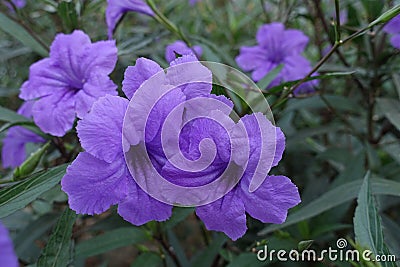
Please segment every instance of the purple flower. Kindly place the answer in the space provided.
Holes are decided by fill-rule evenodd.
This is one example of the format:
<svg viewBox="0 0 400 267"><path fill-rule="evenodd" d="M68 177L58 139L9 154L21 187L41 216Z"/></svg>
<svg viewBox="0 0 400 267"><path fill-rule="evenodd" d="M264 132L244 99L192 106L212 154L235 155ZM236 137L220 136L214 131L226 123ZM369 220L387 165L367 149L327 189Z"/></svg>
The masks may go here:
<svg viewBox="0 0 400 267"><path fill-rule="evenodd" d="M20 165L26 158L26 147L25 147L27 143L42 143L45 141L42 137L21 126L15 126L8 131L6 136L3 141L2 154L2 163L4 168L10 167L14 168ZM35 101L29 101L22 104L18 110L18 114L22 115L30 119L32 115L32 108Z"/></svg>
<svg viewBox="0 0 400 267"><path fill-rule="evenodd" d="M152 165L165 180L182 187L196 187L215 181L229 165L231 151L248 143L250 159L243 159L242 152L233 159L238 164L249 163L243 166L243 177L225 196L205 205L198 206L195 211L209 230L222 231L235 240L246 233L246 213L263 222L281 223L285 220L288 209L298 204L300 200L297 188L286 176L269 176L261 171L263 177L267 176L257 190L251 193L249 191L251 180L262 164L270 159L272 166L276 166L280 160L285 146L284 136L280 129L274 126L260 113L245 116L237 124L228 116L232 110L233 103L223 96L212 95L212 73L198 62L193 55L185 55L171 62L171 68L165 73L158 64L148 59L140 58L136 61L136 65L127 69L123 83L123 91L131 102L121 97L107 96L100 98L93 106L89 114L78 123L77 131L82 147L85 149L69 167L61 183L64 191L68 194L70 207L78 213L97 214L105 211L112 205L118 204L118 213L126 220L138 226L152 220L162 221L170 218L172 206L161 202L146 193L148 189L138 185L137 181L149 178L146 167L142 165L144 154L131 160L127 158L128 166L123 156L129 148L126 142L143 142ZM216 146L216 153L211 165L202 170L194 172L180 169L172 161L180 155L176 154L171 158L166 154L173 150L171 141L178 136L179 148L185 158L193 162L213 148L202 142L210 138ZM145 122L145 129L143 139L135 127L126 130L126 117L135 125ZM172 88L166 93L161 95L157 102L153 103L151 99L162 91L161 87ZM273 133L276 138L272 141L262 141L265 132ZM207 104L203 105L192 104L198 99L211 101ZM200 114L208 114L216 120L206 118L195 118ZM235 136L235 145L230 145L230 133ZM184 67L187 62L197 63L196 67ZM247 138L239 134L244 128L248 134ZM153 184L158 191L162 191L162 185ZM167 139L167 147L163 147L165 135ZM143 90L146 85L154 90ZM219 103L225 107L218 109ZM192 84L193 77L198 81Z"/></svg>
<svg viewBox="0 0 400 267"><path fill-rule="evenodd" d="M25 7L26 3L26 0L12 0L12 2L15 6L16 8L20 9L24 7ZM4 0L3 3L4 1L6 5L9 9L13 10L13 8L11 4Z"/></svg>
<svg viewBox="0 0 400 267"><path fill-rule="evenodd" d="M129 11L142 13L151 16L155 15L154 14L150 7L142 0L107 0L108 4L106 11L106 20L108 28L108 35L111 40L112 38L113 32L116 26L121 19L124 14Z"/></svg>
<svg viewBox="0 0 400 267"><path fill-rule="evenodd" d="M268 88L276 86L283 82L301 79L312 69L309 61L301 55L305 48L308 42L308 37L304 35L301 31L292 29L286 29L282 23L273 23L264 25L259 28L256 38L258 44L255 46L245 46L241 47L239 56L236 57L237 64L245 71L251 71L253 80L257 82L263 78L273 69L283 63L283 69L271 83ZM296 92L306 92L311 90L316 81L312 81L301 85Z"/></svg>
<svg viewBox="0 0 400 267"><path fill-rule="evenodd" d="M40 128L43 132L58 136L63 136L73 125L76 116L83 118L90 109L93 103L100 97L108 94L115 95L117 86L111 81L108 75L113 71L117 60L117 49L114 41L102 41L91 43L90 38L84 32L77 30L70 34L58 34L51 46L50 51L50 57L41 60L32 65L30 68L29 80L22 85L20 97L25 100L35 100L32 111L34 121Z"/></svg>
<svg viewBox="0 0 400 267"><path fill-rule="evenodd" d="M19 266L18 261L18 259L15 253L12 241L9 235L9 233L7 229L0 223L0 260L1 266L13 267L17 267Z"/></svg>
<svg viewBox="0 0 400 267"><path fill-rule="evenodd" d="M194 5L199 2L203 0L189 0L189 4L193 6Z"/></svg>
<svg viewBox="0 0 400 267"><path fill-rule="evenodd" d="M400 49L400 15L398 15L392 19L387 23L383 29L385 32L391 35L391 37L390 41L394 48Z"/></svg>
<svg viewBox="0 0 400 267"><path fill-rule="evenodd" d="M175 60L177 56L176 54L182 55L186 55L195 54L196 57L201 57L202 53L202 48L199 46L194 46L190 48L182 41L179 40L171 44L166 47L165 56L166 59L168 63L170 63L174 60Z"/></svg>

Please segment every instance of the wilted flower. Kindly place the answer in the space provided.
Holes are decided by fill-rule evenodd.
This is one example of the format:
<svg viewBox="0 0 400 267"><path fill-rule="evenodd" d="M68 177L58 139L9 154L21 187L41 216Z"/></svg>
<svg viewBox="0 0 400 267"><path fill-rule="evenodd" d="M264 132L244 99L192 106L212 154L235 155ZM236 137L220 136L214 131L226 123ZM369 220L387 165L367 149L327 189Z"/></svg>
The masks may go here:
<svg viewBox="0 0 400 267"><path fill-rule="evenodd" d="M208 229L222 231L235 240L246 233L246 213L264 222L281 223L286 219L287 210L300 202L297 187L285 176L269 176L261 171L266 178L256 191L249 193L250 182L255 172L261 172L258 168L263 153L267 153L272 166L276 166L281 158L284 148L284 136L280 129L274 126L260 113L245 116L237 124L228 116L232 110L233 103L223 96L212 95L212 73L197 61L193 55L185 55L171 62L171 68L164 72L158 64L148 59L139 58L134 66L127 69L122 89L131 102L121 97L107 96L100 99L94 104L90 113L82 120L78 122L78 136L85 152L80 153L75 161L68 167L67 172L62 181L62 189L68 194L70 207L79 213L92 214L103 212L112 205L118 204L118 213L126 220L136 225L140 225L151 220L161 221L170 218L172 206L161 202L146 193L148 188L139 187L137 181L149 178L135 176L149 174L147 166L134 165L135 177L133 177L125 160L128 142L143 142L152 166L156 172L169 182L182 187L196 187L215 181L228 166L232 160L230 154L238 147L248 145L250 158L244 159L242 149L234 158L235 164L242 164L243 175L238 183L223 197L196 208L196 213L203 221ZM165 148L163 139L166 135L166 139L179 137L179 148L186 159L194 162L211 147L199 144L205 139L211 139L216 147L215 157L210 166L200 171L192 172L178 168L167 154L172 151L170 141ZM137 125L145 121L145 136L137 134L135 126L125 131L124 118L130 114L134 117L131 121ZM277 137L268 141L266 146L262 145L262 134L265 130ZM204 101L211 100L208 104L200 105L190 104L197 99ZM143 85L145 81L153 86L154 90L145 91ZM164 126L171 114L175 114L172 120L173 125ZM189 119L206 112L211 117ZM161 93L161 97L154 103L151 98ZM158 191L163 191L161 185L153 184ZM197 64L189 67L183 65L189 62ZM234 146L230 137L231 132L235 137ZM248 136L239 134L244 128ZM134 159L140 163L144 155ZM225 108L217 109L218 102ZM190 83L195 75L196 83ZM168 192L172 198L176 192ZM222 127L223 122L228 128ZM163 87L168 89L163 93ZM175 132L178 128L182 131Z"/></svg>
<svg viewBox="0 0 400 267"><path fill-rule="evenodd" d="M201 57L202 53L202 48L199 46L194 46L191 48L188 47L185 42L179 40L171 44L166 47L165 56L166 60L170 63L171 62L177 58L177 54L180 55L187 55L194 54L197 58Z"/></svg>
<svg viewBox="0 0 400 267"><path fill-rule="evenodd" d="M58 34L51 46L50 51L50 57L41 60L33 64L30 68L29 80L25 82L21 88L20 97L25 100L36 100L33 105L32 112L33 118L35 122L45 133L49 133L56 136L63 136L73 125L76 116L83 118L90 109L92 105L98 98L107 94L117 95L116 88L118 87L111 81L108 75L113 71L117 60L117 49L114 41L102 41L91 43L90 38L84 32L77 30L70 34Z"/></svg>
<svg viewBox="0 0 400 267"><path fill-rule="evenodd" d="M2 156L2 161L3 167L16 167L20 165L25 160L26 156L26 143L42 143L45 141L43 138L29 130L21 126L15 126L8 130L5 138L3 139ZM29 101L22 104L18 110L18 114L22 115L30 119L32 115L32 107L34 103L33 101Z"/></svg>
<svg viewBox="0 0 400 267"><path fill-rule="evenodd" d="M390 41L394 48L400 49L400 15L398 15L395 17L387 23L383 29L385 32L391 35L391 37Z"/></svg>
<svg viewBox="0 0 400 267"><path fill-rule="evenodd" d="M0 260L1 266L13 267L17 267L19 266L18 261L18 259L15 253L12 241L10 237L7 229L0 222Z"/></svg>
<svg viewBox="0 0 400 267"><path fill-rule="evenodd" d="M269 88L278 85L283 82L301 79L312 69L310 63L302 54L308 42L308 37L304 35L301 31L293 29L285 29L285 26L281 23L274 22L274 23L264 25L259 28L256 38L258 43L256 46L245 46L241 47L239 56L236 57L237 64L245 71L251 71L253 80L257 82L263 78L273 69L283 63L283 68L274 80L270 83ZM296 92L304 92L312 90L312 86L316 84L316 80L301 85Z"/></svg>

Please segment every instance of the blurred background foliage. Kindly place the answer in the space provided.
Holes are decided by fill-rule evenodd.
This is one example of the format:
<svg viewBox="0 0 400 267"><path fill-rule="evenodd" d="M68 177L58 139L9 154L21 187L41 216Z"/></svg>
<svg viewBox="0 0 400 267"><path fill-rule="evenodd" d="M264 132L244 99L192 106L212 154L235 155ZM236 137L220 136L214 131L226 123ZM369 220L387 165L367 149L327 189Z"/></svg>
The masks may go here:
<svg viewBox="0 0 400 267"><path fill-rule="evenodd" d="M149 223L141 227L134 227L118 216L114 209L97 216L77 216L67 208L67 196L60 190L59 182L65 171L66 165L80 149L74 131L61 140L53 142L37 168L50 170L33 174L0 190L0 219L11 231L17 254L22 265L44 266L182 266L351 266L350 262L259 262L254 253L266 243L269 249L296 249L305 244L318 251L335 246L338 238L346 238L350 243L355 240L359 243L366 239L378 242L384 236L384 244L375 244L378 252L388 251L400 258L400 62L399 51L391 46L387 35L382 30L383 25L377 25L339 48L317 71L325 76L312 94L294 96L289 94L273 111L277 125L283 129L287 142L284 158L274 172L284 174L292 179L301 191L302 204L290 211L287 222L281 225L266 225L248 217L248 234L234 243L220 233L207 231L191 209L175 208L172 219L162 223ZM155 3L160 11L181 29L191 42L203 48L202 60L214 61L238 67L234 60L241 46L255 44L255 34L260 25L276 21L284 22L287 27L302 30L310 39L305 55L315 65L335 43L335 0L260 0L205 0L193 6L182 0L160 1ZM40 0L27 2L25 8L14 11L0 1L0 105L8 110L1 110L0 118L4 125L13 121L11 110L16 110L21 104L18 95L21 84L28 78L29 66L46 55L50 44L56 33L82 29L95 41L108 38L104 15L106 4L105 0L83 0L65 1ZM151 18L135 13L127 13L114 34L119 51L119 61L111 77L120 87L125 68L133 64L138 57L148 57L167 67L164 57L165 46L177 40L177 36ZM352 1L340 0L340 11L346 19L341 26L341 34L345 37L364 27L395 5L397 1L363 0ZM279 100L283 88L264 93L271 104ZM4 180L12 176L12 169L0 169L0 177ZM57 146L61 141L66 152L74 152L66 159ZM379 266L360 262L352 266ZM360 231L364 224L371 225L367 232ZM28 151L34 152L39 146L28 146ZM384 266L395 266L395 263L380 263ZM4 138L5 132L3 126L0 138ZM375 217L379 223L369 224Z"/></svg>

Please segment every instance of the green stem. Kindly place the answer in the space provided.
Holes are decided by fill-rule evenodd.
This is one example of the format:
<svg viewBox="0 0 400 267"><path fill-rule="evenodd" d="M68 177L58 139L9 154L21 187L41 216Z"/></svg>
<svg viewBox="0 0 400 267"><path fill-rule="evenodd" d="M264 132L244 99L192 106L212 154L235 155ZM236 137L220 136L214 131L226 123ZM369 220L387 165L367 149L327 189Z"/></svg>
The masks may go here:
<svg viewBox="0 0 400 267"><path fill-rule="evenodd" d="M168 30L174 34L175 34L190 47L192 46L189 40L183 32L171 21L158 10L153 0L146 0L146 2L155 14L154 19L161 24L165 26Z"/></svg>

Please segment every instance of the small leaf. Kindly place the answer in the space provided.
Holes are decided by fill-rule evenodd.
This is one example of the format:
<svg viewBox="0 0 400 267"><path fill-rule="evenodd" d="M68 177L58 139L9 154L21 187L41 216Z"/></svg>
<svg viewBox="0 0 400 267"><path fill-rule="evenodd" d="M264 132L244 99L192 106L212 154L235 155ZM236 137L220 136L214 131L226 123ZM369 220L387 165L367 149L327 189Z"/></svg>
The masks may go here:
<svg viewBox="0 0 400 267"><path fill-rule="evenodd" d="M371 193L370 178L370 172L368 172L365 177L361 186L358 196L357 201L358 205L355 211L354 222L354 229L356 242L363 247L370 249L374 255L390 255L390 253L384 242L383 232L381 224L381 219L378 213L376 206L375 200ZM380 262L384 266L395 266L394 263L388 262Z"/></svg>
<svg viewBox="0 0 400 267"><path fill-rule="evenodd" d="M134 227L125 227L121 228L107 232L101 235L82 242L76 245L75 250L75 258L86 258L91 256L98 255L103 253L117 248L135 244L147 241L149 238L146 234L143 229L138 228Z"/></svg>
<svg viewBox="0 0 400 267"><path fill-rule="evenodd" d="M6 108L0 106L0 121L5 122L15 123L22 122L28 122L31 121L27 118L13 111Z"/></svg>
<svg viewBox="0 0 400 267"><path fill-rule="evenodd" d="M305 241L300 241L298 244L298 251L300 252L306 250L311 247L312 243L313 245L314 240L303 240Z"/></svg>
<svg viewBox="0 0 400 267"><path fill-rule="evenodd" d="M28 177L22 181L10 187L0 190L0 218L5 217L22 208L23 208L34 200L43 193L54 187L57 183L58 184L65 173L67 165L65 164L46 170L41 171L33 174Z"/></svg>
<svg viewBox="0 0 400 267"><path fill-rule="evenodd" d="M388 120L399 130L400 130L400 101L394 99L384 98L377 98L376 100L378 106Z"/></svg>
<svg viewBox="0 0 400 267"><path fill-rule="evenodd" d="M29 32L16 22L8 17L4 14L0 12L0 29L1 29L9 34L18 40L23 44L31 49L40 55L44 57L48 56L48 52L46 48L29 33Z"/></svg>
<svg viewBox="0 0 400 267"><path fill-rule="evenodd" d="M263 78L257 83L257 85L261 90L265 90L278 75L280 73L284 66L283 64L280 64L273 69Z"/></svg>
<svg viewBox="0 0 400 267"><path fill-rule="evenodd" d="M67 207L64 212L59 219L47 244L38 260L37 266L40 267L59 267L66 267L72 262L73 258L73 242L71 239L72 233L72 229L75 222L76 217L76 213Z"/></svg>

